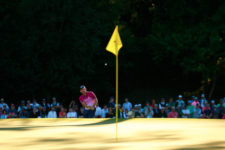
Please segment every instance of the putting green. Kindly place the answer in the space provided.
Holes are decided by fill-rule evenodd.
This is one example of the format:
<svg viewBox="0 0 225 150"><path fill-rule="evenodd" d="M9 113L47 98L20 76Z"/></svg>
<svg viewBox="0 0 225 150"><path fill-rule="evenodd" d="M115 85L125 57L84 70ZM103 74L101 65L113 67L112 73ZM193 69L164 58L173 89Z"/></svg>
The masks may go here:
<svg viewBox="0 0 225 150"><path fill-rule="evenodd" d="M134 150L154 149L159 150L159 149L168 150L172 149L181 150L185 149L188 150L196 150L217 149L225 150L225 120L219 119L146 119L136 119L120 120L118 127L118 142L116 142L115 133L116 130L115 119L3 119L0 120L0 150L62 150L88 150L92 149L97 150L119 150L123 149Z"/></svg>

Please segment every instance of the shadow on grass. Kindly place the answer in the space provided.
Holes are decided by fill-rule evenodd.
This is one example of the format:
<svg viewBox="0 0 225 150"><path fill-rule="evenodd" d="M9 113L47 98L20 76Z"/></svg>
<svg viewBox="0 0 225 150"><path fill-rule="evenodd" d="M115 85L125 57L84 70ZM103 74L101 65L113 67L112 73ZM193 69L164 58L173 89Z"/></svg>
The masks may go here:
<svg viewBox="0 0 225 150"><path fill-rule="evenodd" d="M95 123L83 124L79 125L74 125L77 126L90 126L103 125L115 124L116 123L116 119L108 119L106 120L105 120ZM128 120L130 119L118 119L118 123L123 122Z"/></svg>

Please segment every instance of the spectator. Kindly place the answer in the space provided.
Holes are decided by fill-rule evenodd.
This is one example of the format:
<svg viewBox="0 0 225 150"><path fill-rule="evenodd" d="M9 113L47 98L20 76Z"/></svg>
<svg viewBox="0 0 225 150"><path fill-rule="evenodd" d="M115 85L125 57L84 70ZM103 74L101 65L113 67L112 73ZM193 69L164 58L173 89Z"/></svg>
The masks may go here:
<svg viewBox="0 0 225 150"><path fill-rule="evenodd" d="M131 110L132 106L132 105L128 100L128 98L125 98L125 103L123 103L123 108L128 110L129 112Z"/></svg>
<svg viewBox="0 0 225 150"><path fill-rule="evenodd" d="M201 116L201 114L200 103L198 104L196 104L196 108L194 108L193 117L194 118L200 118Z"/></svg>
<svg viewBox="0 0 225 150"><path fill-rule="evenodd" d="M188 104L187 109L188 109L190 113L189 117L192 118L193 118L193 114L194 110L195 107L193 106L191 101L188 101Z"/></svg>
<svg viewBox="0 0 225 150"><path fill-rule="evenodd" d="M40 118L47 118L48 112L47 113L47 108L46 107L42 107L41 111L40 112Z"/></svg>
<svg viewBox="0 0 225 150"><path fill-rule="evenodd" d="M207 102L206 97L205 99L205 94L201 94L200 104L201 108L203 108Z"/></svg>
<svg viewBox="0 0 225 150"><path fill-rule="evenodd" d="M9 107L6 106L8 105L3 105L3 110L5 110L8 115L10 110Z"/></svg>
<svg viewBox="0 0 225 150"><path fill-rule="evenodd" d="M132 108L128 113L128 117L130 118L134 118L135 116L135 110Z"/></svg>
<svg viewBox="0 0 225 150"><path fill-rule="evenodd" d="M29 105L33 108L33 104L29 101L31 100L27 100L27 105ZM28 107L29 106L27 106L27 107Z"/></svg>
<svg viewBox="0 0 225 150"><path fill-rule="evenodd" d="M223 99L221 99L219 104L217 104L217 108L218 107L222 106L225 107L225 103Z"/></svg>
<svg viewBox="0 0 225 150"><path fill-rule="evenodd" d="M183 115L182 118L189 118L190 114L190 110L186 108L188 107L184 106L184 109L182 111Z"/></svg>
<svg viewBox="0 0 225 150"><path fill-rule="evenodd" d="M210 109L213 110L215 104L215 100L211 100Z"/></svg>
<svg viewBox="0 0 225 150"><path fill-rule="evenodd" d="M167 118L167 114L164 107L161 107L161 112L160 110L159 117L162 118Z"/></svg>
<svg viewBox="0 0 225 150"><path fill-rule="evenodd" d="M33 111L31 115L31 118L38 118L39 115L40 117L40 115L37 108L34 106Z"/></svg>
<svg viewBox="0 0 225 150"><path fill-rule="evenodd" d="M106 118L113 118L114 116L114 115L111 108L108 108L108 112L106 114Z"/></svg>
<svg viewBox="0 0 225 150"><path fill-rule="evenodd" d="M7 119L8 117L8 115L6 111L4 110L3 109L3 113L0 117L0 119Z"/></svg>
<svg viewBox="0 0 225 150"><path fill-rule="evenodd" d="M154 114L152 107L150 106L148 102L147 102L145 107L144 108L144 113L146 118L153 118Z"/></svg>
<svg viewBox="0 0 225 150"><path fill-rule="evenodd" d="M59 118L66 118L67 116L67 114L64 108L62 107L60 112L59 113Z"/></svg>
<svg viewBox="0 0 225 150"><path fill-rule="evenodd" d="M219 108L218 110L216 105L215 104L211 110L212 110L212 118L216 119L219 118Z"/></svg>
<svg viewBox="0 0 225 150"><path fill-rule="evenodd" d="M39 104L43 107L41 108L46 108L46 110L49 110L50 106L49 102L48 104L45 98L43 98L41 104Z"/></svg>
<svg viewBox="0 0 225 150"><path fill-rule="evenodd" d="M17 118L17 110L15 109L15 105L13 104L12 103L9 111L8 118Z"/></svg>
<svg viewBox="0 0 225 150"><path fill-rule="evenodd" d="M77 118L77 112L75 112L73 108L69 108L69 112L67 114L67 118Z"/></svg>
<svg viewBox="0 0 225 150"><path fill-rule="evenodd" d="M183 98L182 95L178 95L178 100L176 102L176 106L177 106L181 107L183 103L183 106L185 106L185 104L182 98Z"/></svg>
<svg viewBox="0 0 225 150"><path fill-rule="evenodd" d="M159 118L160 116L160 111L158 107L158 104L155 104L155 106L153 110L154 114L154 118Z"/></svg>
<svg viewBox="0 0 225 150"><path fill-rule="evenodd" d="M173 98L170 98L169 100L168 107L171 111L171 108L176 106L176 104L173 100Z"/></svg>
<svg viewBox="0 0 225 150"><path fill-rule="evenodd" d="M193 98L194 102L193 100L192 104L196 109L197 105L201 105L200 104L197 97L194 96Z"/></svg>
<svg viewBox="0 0 225 150"><path fill-rule="evenodd" d="M155 108L156 100L154 99L152 99L152 104L150 106L154 109Z"/></svg>
<svg viewBox="0 0 225 150"><path fill-rule="evenodd" d="M57 115L54 107L51 107L51 109L48 113L48 118L57 118Z"/></svg>
<svg viewBox="0 0 225 150"><path fill-rule="evenodd" d="M32 105L28 104L27 105L27 112L28 118L32 117L33 112Z"/></svg>
<svg viewBox="0 0 225 150"><path fill-rule="evenodd" d="M128 110L126 108L125 111L123 109L122 114L123 118L125 119L129 118L128 115Z"/></svg>
<svg viewBox="0 0 225 150"><path fill-rule="evenodd" d="M160 110L163 106L164 108L169 105L165 102L165 98L162 98L160 103L159 104L159 108Z"/></svg>
<svg viewBox="0 0 225 150"><path fill-rule="evenodd" d="M113 111L115 108L115 104L114 97L110 97L110 98L109 102L107 106L109 107L107 108L112 108Z"/></svg>
<svg viewBox="0 0 225 150"><path fill-rule="evenodd" d="M22 107L21 111L19 113L19 117L22 118L28 118L29 117L27 112L25 108Z"/></svg>
<svg viewBox="0 0 225 150"><path fill-rule="evenodd" d="M144 118L144 116L142 112L141 113L141 109L138 109L135 113L135 117L138 118Z"/></svg>
<svg viewBox="0 0 225 150"><path fill-rule="evenodd" d="M178 114L175 110L175 107L172 107L172 109L170 113L168 114L168 118L178 118Z"/></svg>
<svg viewBox="0 0 225 150"><path fill-rule="evenodd" d="M95 117L97 118L101 118L102 116L102 111L101 107L97 104L96 106Z"/></svg>
<svg viewBox="0 0 225 150"><path fill-rule="evenodd" d="M223 106L220 102L219 108L217 105L218 109L217 107L219 113L218 118L222 118L225 113L225 107L223 107Z"/></svg>
<svg viewBox="0 0 225 150"><path fill-rule="evenodd" d="M33 99L33 108L38 108L39 106L39 105L36 100L37 99Z"/></svg>
<svg viewBox="0 0 225 150"><path fill-rule="evenodd" d="M52 102L50 106L53 107L59 108L60 104L60 103L56 101L56 97L53 97L52 100Z"/></svg>
<svg viewBox="0 0 225 150"><path fill-rule="evenodd" d="M210 105L206 105L205 107L206 107L203 113L203 118L211 118L212 114L212 111L210 109Z"/></svg>
<svg viewBox="0 0 225 150"><path fill-rule="evenodd" d="M72 100L69 105L69 108L74 108L78 106L75 101L76 100Z"/></svg>
<svg viewBox="0 0 225 150"><path fill-rule="evenodd" d="M22 100L20 106L19 105L17 112L18 110L18 114L22 109L25 109L26 111L27 108L25 104L25 102L26 101Z"/></svg>
<svg viewBox="0 0 225 150"><path fill-rule="evenodd" d="M0 103L0 107L3 108L4 108L5 105L5 108L9 109L9 108L8 104L4 102L4 98L1 98Z"/></svg>
<svg viewBox="0 0 225 150"><path fill-rule="evenodd" d="M180 108L178 105L176 110L178 114L178 118L182 118L183 116L183 111L182 113L183 107L181 110L181 106ZM171 110L172 112L172 109Z"/></svg>
<svg viewBox="0 0 225 150"><path fill-rule="evenodd" d="M165 112L168 117L168 115L169 111L170 113L168 106L165 107ZM174 107L175 107L175 106L174 105Z"/></svg>
<svg viewBox="0 0 225 150"><path fill-rule="evenodd" d="M102 113L102 118L106 118L106 113L107 115L108 111L107 105L104 105L104 108L102 110L101 115Z"/></svg>

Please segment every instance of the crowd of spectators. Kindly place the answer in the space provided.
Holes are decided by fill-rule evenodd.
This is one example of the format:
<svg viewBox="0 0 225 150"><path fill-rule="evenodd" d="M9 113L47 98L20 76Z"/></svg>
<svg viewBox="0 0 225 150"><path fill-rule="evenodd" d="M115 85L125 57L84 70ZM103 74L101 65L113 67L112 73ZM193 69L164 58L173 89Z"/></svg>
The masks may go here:
<svg viewBox="0 0 225 150"><path fill-rule="evenodd" d="M159 101L152 99L151 102L147 101L144 105L140 104L136 104L132 105L131 101L129 101L127 97L122 105L118 104L118 117L121 118L183 118L210 118L225 119L225 98L219 99L217 104L215 100L208 101L203 93L202 94L200 98L194 96L189 100L184 100L181 94L178 97L176 101L172 98L167 99L163 98ZM84 107L79 107L78 102L72 100L67 108L65 107L57 101L55 97L53 97L51 103L48 103L46 99L43 99L39 101L35 99L31 101L29 100L22 100L18 107L13 104L8 105L2 97L0 100L0 119L15 118L83 118ZM97 105L95 113L95 118L115 118L116 106L115 102L113 97L111 97L108 103L102 107Z"/></svg>

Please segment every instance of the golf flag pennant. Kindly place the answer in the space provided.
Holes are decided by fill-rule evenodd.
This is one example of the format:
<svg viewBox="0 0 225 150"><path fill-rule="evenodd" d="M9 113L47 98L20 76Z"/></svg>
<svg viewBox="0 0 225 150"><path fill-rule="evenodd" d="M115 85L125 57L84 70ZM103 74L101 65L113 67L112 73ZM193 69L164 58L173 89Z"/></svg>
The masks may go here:
<svg viewBox="0 0 225 150"><path fill-rule="evenodd" d="M117 56L119 51L122 46L122 44L118 30L118 24L115 28L113 33L108 44L106 48L106 50L112 53Z"/></svg>

